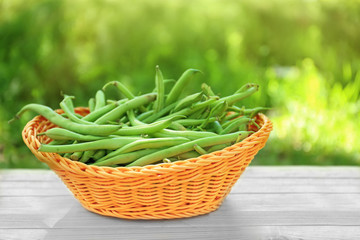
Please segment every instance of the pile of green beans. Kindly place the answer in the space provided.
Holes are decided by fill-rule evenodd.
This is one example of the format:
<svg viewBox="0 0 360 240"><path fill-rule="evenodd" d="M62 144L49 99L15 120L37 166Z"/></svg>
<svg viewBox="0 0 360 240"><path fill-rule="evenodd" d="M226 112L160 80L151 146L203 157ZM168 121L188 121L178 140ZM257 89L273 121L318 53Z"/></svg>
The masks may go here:
<svg viewBox="0 0 360 240"><path fill-rule="evenodd" d="M32 111L43 116L58 127L36 134L39 136L44 135L53 140L48 144L42 144L37 151L57 153L74 161L79 161L90 165L115 167L126 166L143 166L151 164L166 163L192 158L225 148L244 139L254 132L248 130L250 125L260 128L255 121L255 116L260 112L267 110L267 108L259 107L248 109L236 106L244 99L258 91L259 85L252 83L248 83L229 96L221 97L215 94L209 85L203 83L200 91L186 96L184 93L186 88L200 71L195 69L189 69L184 72L177 81L164 78L160 68L156 65L155 78L155 87L153 92L137 96L132 93L125 85L117 81L108 82L88 101L89 115L83 116L76 113L73 101L76 97L65 95L59 105L64 113L59 114L49 107L38 104L29 104L23 107L10 122L20 117L25 111ZM120 100L106 99L106 88L116 87L120 94Z"/></svg>

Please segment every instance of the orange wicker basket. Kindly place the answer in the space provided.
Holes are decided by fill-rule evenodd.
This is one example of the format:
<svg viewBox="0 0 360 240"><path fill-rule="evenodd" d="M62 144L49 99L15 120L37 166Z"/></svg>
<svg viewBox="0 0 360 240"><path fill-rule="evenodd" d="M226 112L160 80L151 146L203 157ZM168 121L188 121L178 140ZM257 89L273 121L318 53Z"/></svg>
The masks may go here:
<svg viewBox="0 0 360 240"><path fill-rule="evenodd" d="M36 134L56 126L41 116L37 116L26 125L22 133L23 140L35 156L41 161L47 164L62 180L84 207L90 211L103 215L131 219L168 219L190 217L208 213L217 209L230 191L232 187L257 153L265 144L272 129L272 123L264 114L258 114L257 121L261 128L253 134L240 142L221 150L195 158L171 163L165 163L140 167L122 167L114 168L93 166L63 158L59 154L36 151L41 143L47 143L52 141L45 136L38 136ZM87 108L76 108L77 113L84 115L88 113Z"/></svg>

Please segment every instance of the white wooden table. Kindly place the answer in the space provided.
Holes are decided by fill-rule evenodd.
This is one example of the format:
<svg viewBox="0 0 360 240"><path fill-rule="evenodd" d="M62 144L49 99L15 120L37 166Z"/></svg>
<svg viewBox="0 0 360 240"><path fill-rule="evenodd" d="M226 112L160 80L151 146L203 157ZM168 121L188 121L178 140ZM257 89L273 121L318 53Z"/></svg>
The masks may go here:
<svg viewBox="0 0 360 240"><path fill-rule="evenodd" d="M37 239L62 240L79 239L89 240L128 239L212 239L216 240L225 239L293 240L322 239L360 239L360 167L248 167L222 205L217 211L206 215L191 218L174 220L126 220L102 216L89 212L82 207L53 172L45 170L0 170L0 240L24 239L28 240Z"/></svg>

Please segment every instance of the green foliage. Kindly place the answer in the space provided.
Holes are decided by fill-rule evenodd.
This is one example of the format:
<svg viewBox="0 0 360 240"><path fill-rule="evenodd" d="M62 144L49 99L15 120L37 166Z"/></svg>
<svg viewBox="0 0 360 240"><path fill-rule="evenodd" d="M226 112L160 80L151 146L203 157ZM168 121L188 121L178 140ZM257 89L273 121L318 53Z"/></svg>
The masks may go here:
<svg viewBox="0 0 360 240"><path fill-rule="evenodd" d="M269 113L274 122L274 131L268 144L256 159L255 164L358 164L360 160L358 150L360 133L358 121L360 109L360 44L360 2L356 0L342 1L287 1L283 0L261 1L210 0L188 1L143 0L127 1L70 1L34 0L28 1L14 0L10 1L2 0L0 6L0 167L42 167L22 142L20 131L33 115L27 114L18 122L8 126L7 121L24 105L31 102L44 104L56 109L61 99L60 91L76 96L76 105L86 105L88 99L107 81L118 80L130 87L132 91L149 92L154 88L155 65L160 65L165 78L178 78L186 68L201 69L204 74L193 81L194 92L204 80L220 95L232 94L245 82L260 83L261 91L242 103L249 107L259 105L273 107ZM116 92L109 89L108 95L115 97Z"/></svg>

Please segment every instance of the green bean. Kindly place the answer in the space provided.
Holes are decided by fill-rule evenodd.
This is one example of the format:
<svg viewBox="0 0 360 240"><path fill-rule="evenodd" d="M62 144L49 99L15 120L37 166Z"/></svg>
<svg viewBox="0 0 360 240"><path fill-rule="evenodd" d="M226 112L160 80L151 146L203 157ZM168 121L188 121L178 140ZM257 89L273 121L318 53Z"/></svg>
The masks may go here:
<svg viewBox="0 0 360 240"><path fill-rule="evenodd" d="M223 126L224 128L222 132L219 134L223 134L232 133L230 132L234 131L239 128L239 126L243 125L247 125L251 120L251 119L246 117L242 117L231 121L229 122L231 123L226 126L227 127Z"/></svg>
<svg viewBox="0 0 360 240"><path fill-rule="evenodd" d="M207 151L202 148L202 147L197 144L194 144L194 148L196 152L197 152L201 155L207 154Z"/></svg>
<svg viewBox="0 0 360 240"><path fill-rule="evenodd" d="M216 95L212 90L210 86L209 86L205 83L204 82L201 86L202 89L206 96L210 97L212 96L216 96Z"/></svg>
<svg viewBox="0 0 360 240"><path fill-rule="evenodd" d="M258 88L259 86L258 84L252 83L248 83L244 85L239 89L235 92L235 94L246 91L248 89L252 87L254 87Z"/></svg>
<svg viewBox="0 0 360 240"><path fill-rule="evenodd" d="M178 159L183 159L183 160L185 159L196 158L200 156L200 154L198 152L194 151L191 151L187 152L177 155Z"/></svg>
<svg viewBox="0 0 360 240"><path fill-rule="evenodd" d="M199 102L202 98L204 93L200 92L188 96L179 101L178 102L172 112L176 112L182 109L192 105L194 103Z"/></svg>
<svg viewBox="0 0 360 240"><path fill-rule="evenodd" d="M193 69L189 69L184 72L175 84L173 88L171 90L167 97L165 105L167 106L168 105L176 101L179 97L181 93L185 87L191 80L196 73L200 72L199 70Z"/></svg>
<svg viewBox="0 0 360 240"><path fill-rule="evenodd" d="M68 102L72 100L70 99L75 97L72 96L64 95L64 99L60 102L60 106L65 113L68 117L71 120L76 123L88 125L94 124L90 122L88 122L86 121L77 117L74 113L74 109L70 106L72 106L72 103Z"/></svg>
<svg viewBox="0 0 360 240"><path fill-rule="evenodd" d="M149 124L145 124L132 127L124 127L120 129L113 133L111 134L118 135L123 135L127 136L132 135L149 134L154 133L166 128L167 127L176 119L183 118L183 116L172 116L174 117L165 120L159 121Z"/></svg>
<svg viewBox="0 0 360 240"><path fill-rule="evenodd" d="M148 115L150 116L145 117L137 118L145 123L150 123L158 119L166 114L171 111L176 104L177 103L173 103L160 110L159 112L155 113L153 112L155 111L148 111L152 113Z"/></svg>
<svg viewBox="0 0 360 240"><path fill-rule="evenodd" d="M174 122L179 123L185 127L192 126L197 126L202 124L206 119L179 119L181 120L177 120ZM216 121L216 118L215 117L211 117L208 119L208 123L210 123Z"/></svg>
<svg viewBox="0 0 360 240"><path fill-rule="evenodd" d="M72 99L76 99L74 98L76 97L68 95L64 94L63 95L64 97L63 101L68 107L68 108L71 112L71 113L75 114L74 107Z"/></svg>
<svg viewBox="0 0 360 240"><path fill-rule="evenodd" d="M112 125L87 125L75 123L68 119L64 118L60 115L55 112L49 107L43 105L37 104L28 104L21 109L16 115L13 120L10 120L10 122L16 119L19 119L23 113L29 110L33 111L41 115L47 119L51 122L63 128L79 133L93 135L97 135L101 136L110 134L114 132L120 128L120 126Z"/></svg>
<svg viewBox="0 0 360 240"><path fill-rule="evenodd" d="M213 129L214 132L218 134L220 134L223 130L223 129L220 123L218 122L220 121L215 121L211 123L210 128Z"/></svg>
<svg viewBox="0 0 360 240"><path fill-rule="evenodd" d="M71 153L65 153L63 157L66 158L70 159L70 157Z"/></svg>
<svg viewBox="0 0 360 240"><path fill-rule="evenodd" d="M127 113L128 117L129 120L131 125L134 126L144 125L145 124L137 119L136 118L134 114L133 110L129 110Z"/></svg>
<svg viewBox="0 0 360 240"><path fill-rule="evenodd" d="M205 132L187 131L180 131L165 129L162 130L152 134L152 136L161 138L168 137L184 137L189 139L192 140L209 137L219 136L215 133L209 132Z"/></svg>
<svg viewBox="0 0 360 240"><path fill-rule="evenodd" d="M143 120L153 115L154 114L154 110L150 110L145 112L144 112L137 116L137 119L141 121L142 121L146 122Z"/></svg>
<svg viewBox="0 0 360 240"><path fill-rule="evenodd" d="M237 93L233 95L221 98L220 101L227 101L229 106L233 105L234 104L239 101L243 100L244 98L248 97L257 91L258 91L258 87L256 86L252 87L250 87L250 88L243 92Z"/></svg>
<svg viewBox="0 0 360 240"><path fill-rule="evenodd" d="M95 108L95 99L94 98L90 98L88 104L88 105L90 112L93 112Z"/></svg>
<svg viewBox="0 0 360 240"><path fill-rule="evenodd" d="M96 120L105 114L114 109L118 106L121 101L119 101L116 103L109 104L101 108L94 111L93 111L87 115L82 118L83 120L87 121L92 122Z"/></svg>
<svg viewBox="0 0 360 240"><path fill-rule="evenodd" d="M83 117L83 116L77 113L74 113L74 114L77 118L82 119ZM64 113L59 114L63 117L68 118L68 115L65 113Z"/></svg>
<svg viewBox="0 0 360 240"><path fill-rule="evenodd" d="M155 100L157 95L153 93L149 94L148 94L137 97L128 101L112 110L96 120L95 123L100 124L102 124L108 121L119 119L129 110L137 108Z"/></svg>
<svg viewBox="0 0 360 240"><path fill-rule="evenodd" d="M93 156L93 159L96 160L97 160L101 158L106 155L106 150L102 149L97 151L96 152Z"/></svg>
<svg viewBox="0 0 360 240"><path fill-rule="evenodd" d="M184 126L177 122L173 122L167 127L173 130L185 131L187 130Z"/></svg>
<svg viewBox="0 0 360 240"><path fill-rule="evenodd" d="M50 129L45 132L38 134L38 136L41 135L45 135L50 138L56 140L70 140L87 141L91 141L103 139L108 137L102 136L82 135L83 134L76 133L72 131L62 128L54 128Z"/></svg>
<svg viewBox="0 0 360 240"><path fill-rule="evenodd" d="M106 105L106 101L104 92L102 90L98 90L96 93L95 98L95 106L94 110L97 110L105 106Z"/></svg>
<svg viewBox="0 0 360 240"><path fill-rule="evenodd" d="M65 144L69 141L65 140L54 140L49 143L47 144L52 145L58 145ZM38 136L40 134L42 135L44 134L40 133L38 134L36 135Z"/></svg>
<svg viewBox="0 0 360 240"><path fill-rule="evenodd" d="M74 152L91 150L102 149L110 149L112 150L117 149L127 144L137 140L142 139L139 137L116 137L118 138L105 139L82 143L66 145L47 145L41 144L38 150L38 151L45 152L61 153Z"/></svg>
<svg viewBox="0 0 360 240"><path fill-rule="evenodd" d="M117 81L113 81L104 85L103 90L104 92L109 85L113 85L117 87L120 92L127 98L130 100L135 98L135 95L124 85L121 82ZM146 108L144 106L140 106L140 110L143 112L146 112Z"/></svg>
<svg viewBox="0 0 360 240"><path fill-rule="evenodd" d="M208 100L205 100L207 101L197 103L190 107L183 109L179 111L166 116L159 119L160 120L162 120L170 118L174 116L175 115L182 115L189 116L193 113L197 112L198 110L202 110L208 106L216 102L217 100L216 98L212 98Z"/></svg>
<svg viewBox="0 0 360 240"><path fill-rule="evenodd" d="M154 102L154 106L153 106L155 113L160 111L164 106L165 91L163 77L162 73L158 65L156 67L156 72L155 81L157 96L156 100Z"/></svg>
<svg viewBox="0 0 360 240"><path fill-rule="evenodd" d="M155 152L160 150L158 149L142 149L144 150L140 150L128 153L117 155L107 159L100 159L98 160L94 163L91 165L100 166L107 166L115 164L124 164L129 163L139 158Z"/></svg>
<svg viewBox="0 0 360 240"><path fill-rule="evenodd" d="M96 150L89 150L85 151L79 160L80 162L84 163L88 162L93 155L94 155L95 151Z"/></svg>
<svg viewBox="0 0 360 240"><path fill-rule="evenodd" d="M228 121L236 118L242 115L243 115L243 113L237 112L238 113L233 113L226 116L222 119L222 122Z"/></svg>
<svg viewBox="0 0 360 240"><path fill-rule="evenodd" d="M211 153L215 151L221 150L231 145L230 143L223 143L225 144L221 144L212 146L209 148L207 150L208 153Z"/></svg>
<svg viewBox="0 0 360 240"><path fill-rule="evenodd" d="M154 148L167 147L176 145L184 143L189 141L188 139L181 137L175 137L171 138L153 138L143 139L137 140L122 147L107 155L100 160L104 160L113 157L117 155L134 151L142 149L150 148Z"/></svg>
<svg viewBox="0 0 360 240"><path fill-rule="evenodd" d="M75 153L71 154L70 159L76 161L78 161L82 156L84 152L80 151L81 152L73 152Z"/></svg>
<svg viewBox="0 0 360 240"><path fill-rule="evenodd" d="M194 145L197 144L202 147L206 147L215 145L220 144L232 142L239 138L239 135L241 138L245 138L251 134L251 132L238 132L230 134L222 135L200 139L185 143L172 147L162 150L156 152L142 157L127 165L127 167L136 166L142 166L154 163L163 159L178 155L189 151L193 149Z"/></svg>
<svg viewBox="0 0 360 240"><path fill-rule="evenodd" d="M171 163L171 160L166 158L164 158L163 161L163 163Z"/></svg>
<svg viewBox="0 0 360 240"><path fill-rule="evenodd" d="M219 103L215 105L214 108L212 108L208 116L204 122L202 123L200 127L204 128L208 123L210 118L213 117L217 117L218 119L222 119L221 118L225 112L228 107L227 101L222 101L224 102L217 102Z"/></svg>

